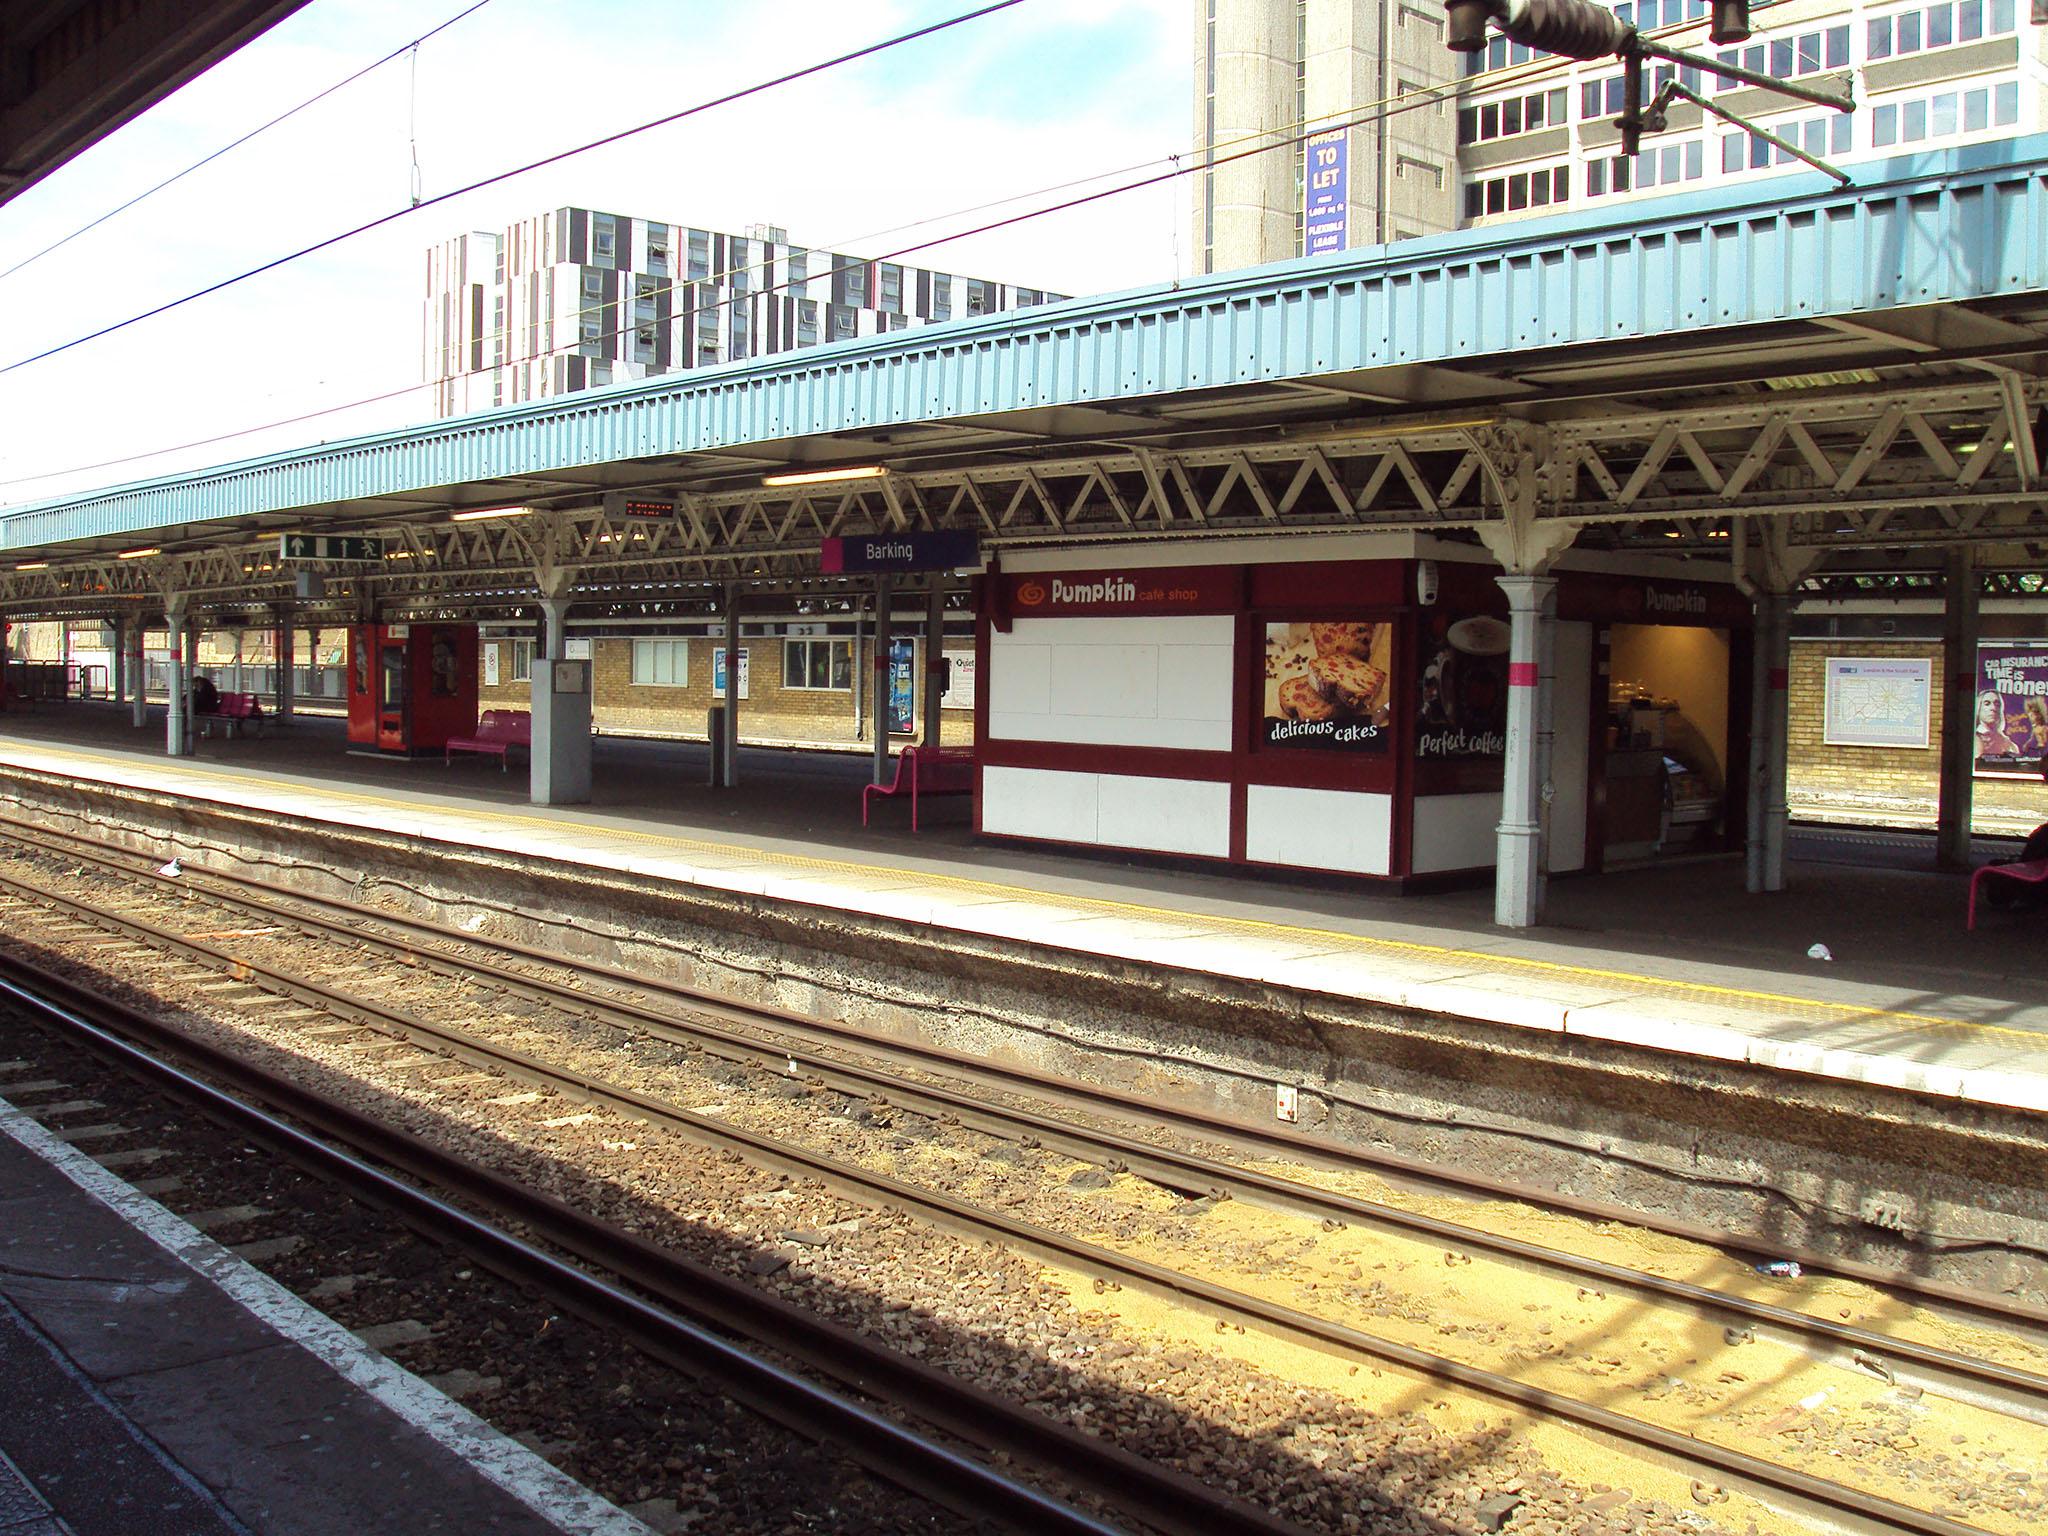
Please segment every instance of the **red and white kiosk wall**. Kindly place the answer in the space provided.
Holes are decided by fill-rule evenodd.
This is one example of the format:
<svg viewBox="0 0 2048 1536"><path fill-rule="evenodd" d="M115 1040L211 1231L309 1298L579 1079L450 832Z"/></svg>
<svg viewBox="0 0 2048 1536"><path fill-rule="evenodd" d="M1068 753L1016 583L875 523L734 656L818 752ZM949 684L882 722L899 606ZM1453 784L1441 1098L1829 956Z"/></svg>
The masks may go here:
<svg viewBox="0 0 2048 1536"><path fill-rule="evenodd" d="M1009 552L983 582L979 632L977 828L985 835L1404 881L1492 868L1501 813L1509 680L1507 602L1484 550L1405 534L1235 541L1225 546ZM1707 581L1681 563L1587 554L1559 559L1548 867L1561 873L1610 863L1609 774L1632 745L1609 728L1612 657L1650 673L1663 652L1672 676L1693 675L1715 738L1710 755L1722 802L1706 846L1740 847L1748 710L1750 602L1726 581ZM1647 647L1665 628L1699 633Z"/></svg>
<svg viewBox="0 0 2048 1536"><path fill-rule="evenodd" d="M404 755L441 752L449 739L474 734L478 718L479 659L477 626L465 623L397 623L349 626L348 740L351 746Z"/></svg>

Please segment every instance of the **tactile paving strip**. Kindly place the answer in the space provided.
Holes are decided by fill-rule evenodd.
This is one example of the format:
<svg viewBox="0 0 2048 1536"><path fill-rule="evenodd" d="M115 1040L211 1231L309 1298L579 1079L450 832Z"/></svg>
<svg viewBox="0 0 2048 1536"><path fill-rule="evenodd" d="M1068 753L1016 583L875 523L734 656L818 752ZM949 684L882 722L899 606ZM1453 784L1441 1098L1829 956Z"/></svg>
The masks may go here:
<svg viewBox="0 0 2048 1536"><path fill-rule="evenodd" d="M68 1536L67 1528L53 1516L48 1505L20 1473L4 1452L0 1452L0 1536Z"/></svg>

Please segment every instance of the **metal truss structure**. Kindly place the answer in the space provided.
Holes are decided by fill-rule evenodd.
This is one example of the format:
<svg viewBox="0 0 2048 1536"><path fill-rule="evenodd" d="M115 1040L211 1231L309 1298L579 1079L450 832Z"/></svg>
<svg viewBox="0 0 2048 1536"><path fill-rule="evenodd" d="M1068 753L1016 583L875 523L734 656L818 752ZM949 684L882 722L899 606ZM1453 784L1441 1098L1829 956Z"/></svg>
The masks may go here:
<svg viewBox="0 0 2048 1536"><path fill-rule="evenodd" d="M1972 544L1987 581L2031 592L2048 566L2048 383L2004 369L1912 388L1789 378L1702 406L1625 409L1613 400L1508 414L1178 434L1169 442L1101 442L1066 457L982 452L963 464L909 460L879 479L788 489L697 491L652 478L642 488L675 503L672 517L611 516L597 493L552 490L524 516L456 522L445 511L324 525L383 537L387 554L378 568L281 561L275 534L130 559L100 557L0 573L0 605L15 614L98 616L182 594L207 612L298 610L344 618L372 611L510 616L526 611L541 587L565 581L592 611L714 614L734 587L756 604L835 609L859 584L816 573L821 539L868 533L972 527L986 548L1279 534L1419 530L1463 541L1502 516L1502 477L1534 470L1536 518L1575 525L1578 546L1725 561L1736 519L1782 520L1789 546L1825 552L1810 584L1858 575L1900 578L1939 571L1942 545ZM300 598L299 571L322 576L324 596Z"/></svg>

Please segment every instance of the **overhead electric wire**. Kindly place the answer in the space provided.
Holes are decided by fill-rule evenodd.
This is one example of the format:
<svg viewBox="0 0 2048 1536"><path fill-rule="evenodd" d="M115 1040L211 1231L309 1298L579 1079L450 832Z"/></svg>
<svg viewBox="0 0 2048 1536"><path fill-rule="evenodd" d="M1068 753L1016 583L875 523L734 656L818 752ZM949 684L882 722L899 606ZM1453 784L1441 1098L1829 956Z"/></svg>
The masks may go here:
<svg viewBox="0 0 2048 1536"><path fill-rule="evenodd" d="M1163 161L1175 166L1173 170L898 249L885 255L848 262L753 291L763 294L961 240L1131 191L1136 191L1263 153L1294 147L1316 135L1387 118L1440 103L1473 77L1467 76L1378 101L1298 120L1288 136L1218 157L1213 150L1268 139L1288 128L1260 130L1208 147L1160 156L892 227L877 234L917 228L1096 181ZM464 370L440 379L425 380L346 402L199 439L56 470L0 480L0 487L10 487L149 460L331 416L523 364L543 363L597 339L618 338L639 327L635 321L595 338L577 337L532 355ZM1581 62L1555 55L1542 55L1523 64L1487 71L1486 91L1509 90L1567 72ZM684 323L732 301L724 300L670 316L666 324ZM700 279L681 278L680 283L709 283L741 269L732 267ZM488 332L476 339L492 343L519 328L510 324L503 331ZM1698 18L1659 29L1660 33L1681 31L1701 23ZM579 324L582 315L598 306L581 306L567 323ZM1765 0L1752 10L1773 8L1785 0ZM675 291L677 279L647 295Z"/></svg>
<svg viewBox="0 0 2048 1536"><path fill-rule="evenodd" d="M1344 111L1360 114L1344 120L1341 113L1306 119L1295 126L1305 131L1224 156L1210 157L1199 152L1162 156L1139 162L1135 166L1190 160L1196 162L1177 166L1173 170L971 228L905 246L884 255L840 264L750 291L750 295L771 293L799 282L806 283L989 232L1130 191L1138 190L1251 156L1292 147L1313 135L1436 104L1442 92L1455 89L1455 82ZM618 337L637 327L637 323L620 327L597 338L576 337L535 355L461 371L441 379L425 380L354 400L204 438L56 470L0 480L0 488L135 463L306 422L436 388L453 381L488 374L500 368L545 361L586 344L591 340ZM911 229L1018 201L1024 198L1101 180L1120 171L1110 171L1055 184L1048 187L895 227L899 229ZM723 300L711 305L695 306L679 315L670 315L668 324L685 323L710 310L723 307L732 300ZM1556 67L1553 63L1518 66L1529 73L1503 82L1516 85ZM1287 130L1272 129L1244 135L1225 144L1241 144ZM580 318L594 306L584 305L562 324L580 324ZM493 331L477 340L493 341L517 328L509 325L504 332ZM680 279L683 285L712 282L711 274L702 279ZM679 283L675 280L652 292L673 292ZM729 277L740 268L733 267L717 275Z"/></svg>
<svg viewBox="0 0 2048 1536"><path fill-rule="evenodd" d="M0 367L1 376L99 339L310 256L434 206L709 111L933 35L1021 4L1026 0L992 0L988 4L785 73L478 180L377 217L273 259L65 342Z"/></svg>
<svg viewBox="0 0 2048 1536"><path fill-rule="evenodd" d="M340 91L483 8L490 0L478 0L419 36L389 52L151 186L0 272L0 282L245 144Z"/></svg>

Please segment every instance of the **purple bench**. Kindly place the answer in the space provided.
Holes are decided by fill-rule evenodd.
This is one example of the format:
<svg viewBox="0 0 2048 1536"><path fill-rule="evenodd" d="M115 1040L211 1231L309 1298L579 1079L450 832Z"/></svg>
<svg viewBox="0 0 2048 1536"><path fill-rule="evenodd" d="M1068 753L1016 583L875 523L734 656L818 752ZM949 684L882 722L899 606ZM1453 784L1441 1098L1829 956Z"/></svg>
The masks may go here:
<svg viewBox="0 0 2048 1536"><path fill-rule="evenodd" d="M523 711L492 709L482 713L474 736L449 739L444 745L444 767L451 761L455 751L500 756L502 771L508 768L508 753L513 746L531 751L531 715Z"/></svg>
<svg viewBox="0 0 2048 1536"><path fill-rule="evenodd" d="M2048 859L2037 859L2029 861L1987 865L1974 870L1969 884L1967 928L1974 929L1980 885L1988 879L2006 880L2021 884L2040 884L2048 881Z"/></svg>
<svg viewBox="0 0 2048 1536"><path fill-rule="evenodd" d="M976 758L972 749L906 747L898 756L894 776L888 785L864 785L862 800L863 827L868 824L869 808L871 798L908 794L911 801L911 830L918 830L918 799L920 795L972 793L974 789Z"/></svg>
<svg viewBox="0 0 2048 1536"><path fill-rule="evenodd" d="M211 721L216 720L223 722L223 734L231 739L244 727L260 735L264 716L259 700L254 693L220 693L215 708L204 717L208 723L204 728L207 734L211 735Z"/></svg>

